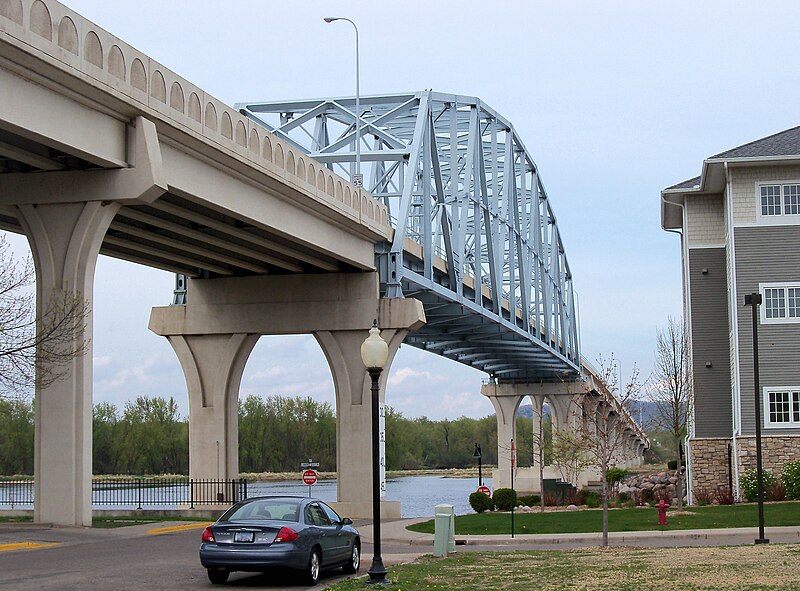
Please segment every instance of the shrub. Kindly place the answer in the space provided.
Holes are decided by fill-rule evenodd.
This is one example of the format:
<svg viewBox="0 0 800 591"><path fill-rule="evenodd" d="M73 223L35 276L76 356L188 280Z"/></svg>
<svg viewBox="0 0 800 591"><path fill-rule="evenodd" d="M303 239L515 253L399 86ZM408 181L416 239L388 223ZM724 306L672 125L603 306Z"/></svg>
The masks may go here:
<svg viewBox="0 0 800 591"><path fill-rule="evenodd" d="M784 467L781 474L782 481L785 486L786 498L794 500L800 500L800 461L787 463Z"/></svg>
<svg viewBox="0 0 800 591"><path fill-rule="evenodd" d="M469 504L476 513L481 513L490 510L494 507L494 503L491 497L481 492L476 491L469 495Z"/></svg>
<svg viewBox="0 0 800 591"><path fill-rule="evenodd" d="M613 467L606 470L606 480L609 484L613 485L613 484L621 481L628 476L629 472L627 469L617 467Z"/></svg>
<svg viewBox="0 0 800 591"><path fill-rule="evenodd" d="M599 493L593 490L589 489L582 489L577 492L576 499L577 504L581 505L585 505L589 507L594 508L599 507L600 503L600 497Z"/></svg>
<svg viewBox="0 0 800 591"><path fill-rule="evenodd" d="M640 498L639 500L641 505L650 504L653 500L654 494L652 489L642 489L640 494Z"/></svg>
<svg viewBox="0 0 800 591"><path fill-rule="evenodd" d="M619 492L617 496L619 501L623 503L627 502L631 500L631 496L630 493L626 492Z"/></svg>
<svg viewBox="0 0 800 591"><path fill-rule="evenodd" d="M562 504L560 495L554 492L546 491L543 494L543 501L546 506L559 506Z"/></svg>
<svg viewBox="0 0 800 591"><path fill-rule="evenodd" d="M667 462L667 466L669 470L677 470L677 460L670 460Z"/></svg>
<svg viewBox="0 0 800 591"><path fill-rule="evenodd" d="M698 505L703 506L713 503L714 499L714 494L711 490L707 489L699 489L694 492L694 499Z"/></svg>
<svg viewBox="0 0 800 591"><path fill-rule="evenodd" d="M779 481L765 488L765 497L767 501L782 501L786 500L786 486L781 482Z"/></svg>
<svg viewBox="0 0 800 591"><path fill-rule="evenodd" d="M508 488L499 488L496 489L492 498L495 507L502 511L509 511L517 504L517 496L515 490Z"/></svg>
<svg viewBox="0 0 800 591"><path fill-rule="evenodd" d="M746 501L751 502L756 501L758 496L757 473L756 469L751 468L745 471L740 478L740 483L745 496ZM763 470L763 484L765 492L771 486L777 483L776 477L769 471Z"/></svg>
<svg viewBox="0 0 800 591"><path fill-rule="evenodd" d="M733 505L735 501L734 495L730 488L726 487L718 487L714 494L714 498L716 502L720 505Z"/></svg>
<svg viewBox="0 0 800 591"><path fill-rule="evenodd" d="M525 506L532 507L536 506L540 504L541 498L539 495L526 495L518 497L518 503Z"/></svg>

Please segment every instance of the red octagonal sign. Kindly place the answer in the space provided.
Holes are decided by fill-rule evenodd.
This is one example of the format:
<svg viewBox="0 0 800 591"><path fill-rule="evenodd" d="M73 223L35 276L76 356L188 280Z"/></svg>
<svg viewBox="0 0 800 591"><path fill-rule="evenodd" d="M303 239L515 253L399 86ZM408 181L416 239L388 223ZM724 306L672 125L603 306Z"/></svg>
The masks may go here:
<svg viewBox="0 0 800 591"><path fill-rule="evenodd" d="M302 479L305 484L310 486L315 484L317 481L317 475L316 471L310 469L303 471Z"/></svg>

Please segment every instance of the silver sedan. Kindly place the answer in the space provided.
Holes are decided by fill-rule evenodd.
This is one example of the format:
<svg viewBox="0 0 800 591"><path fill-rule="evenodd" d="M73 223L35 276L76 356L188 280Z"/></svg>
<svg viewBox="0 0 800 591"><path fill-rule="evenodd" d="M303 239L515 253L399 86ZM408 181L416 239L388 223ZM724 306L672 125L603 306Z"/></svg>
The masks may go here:
<svg viewBox="0 0 800 591"><path fill-rule="evenodd" d="M360 565L360 537L349 518L340 518L336 512L322 501L313 498L282 496L253 497L235 504L212 525L203 530L200 552L200 563L207 568L209 580L215 584L224 584L232 571L263 572L273 568L289 568L298 571L306 584L315 585L323 568L343 567L345 572L356 573Z"/></svg>

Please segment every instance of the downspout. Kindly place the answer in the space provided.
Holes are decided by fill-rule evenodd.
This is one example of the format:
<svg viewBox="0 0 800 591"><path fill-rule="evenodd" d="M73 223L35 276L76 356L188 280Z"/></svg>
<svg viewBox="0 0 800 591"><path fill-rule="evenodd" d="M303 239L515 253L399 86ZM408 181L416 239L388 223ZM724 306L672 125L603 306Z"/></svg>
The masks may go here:
<svg viewBox="0 0 800 591"><path fill-rule="evenodd" d="M734 347L733 345L734 360L732 403L732 437L733 459L733 477L734 485L732 491L736 500L740 499L739 482L739 459L737 435L741 435L741 409L739 343L736 272L736 262L734 246L733 209L732 198L732 183L728 163L723 162L726 180L726 191L725 202L727 210L727 246L731 262L730 281L729 311L732 317L730 321L733 332Z"/></svg>
<svg viewBox="0 0 800 591"><path fill-rule="evenodd" d="M687 282L688 274L688 248L683 231L665 228L666 231L675 233L680 236L682 257L682 284L684 324L684 330L689 332L691 336L691 316L689 312L690 299ZM689 438L694 435L694 406L691 407L690 414L690 423L684 443L684 447L687 453L685 455L687 504L692 504L692 460L691 447L689 444ZM671 205L675 205L681 208L682 229L687 227L686 211L684 203L670 202ZM689 359L687 360L690 368L693 367L692 344L691 338L689 338Z"/></svg>

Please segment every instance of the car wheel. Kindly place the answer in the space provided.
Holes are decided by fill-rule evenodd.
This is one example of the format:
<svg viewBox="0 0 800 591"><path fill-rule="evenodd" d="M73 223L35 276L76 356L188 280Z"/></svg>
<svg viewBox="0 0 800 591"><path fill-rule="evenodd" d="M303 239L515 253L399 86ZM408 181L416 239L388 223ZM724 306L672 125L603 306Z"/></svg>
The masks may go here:
<svg viewBox="0 0 800 591"><path fill-rule="evenodd" d="M352 574L357 573L360 567L360 549L359 544L356 540L353 545L351 553L350 561L342 568L345 573Z"/></svg>
<svg viewBox="0 0 800 591"><path fill-rule="evenodd" d="M209 580L213 584L223 584L227 582L229 575L229 571L222 569L213 569L209 568L207 571Z"/></svg>
<svg viewBox="0 0 800 591"><path fill-rule="evenodd" d="M311 553L309 559L305 572L305 582L310 586L316 585L319 579L321 563L320 552L318 548L314 548Z"/></svg>

